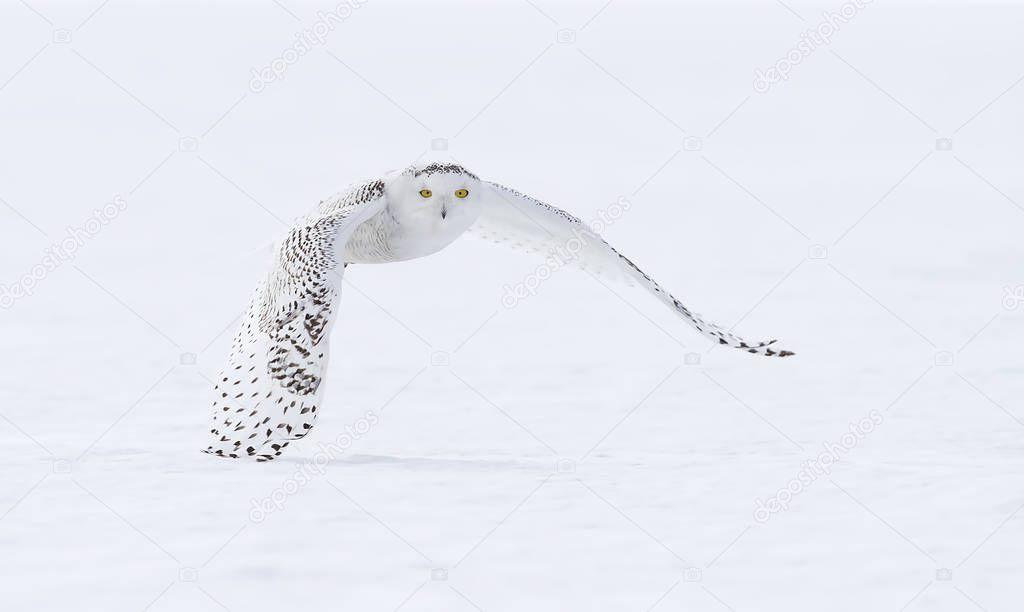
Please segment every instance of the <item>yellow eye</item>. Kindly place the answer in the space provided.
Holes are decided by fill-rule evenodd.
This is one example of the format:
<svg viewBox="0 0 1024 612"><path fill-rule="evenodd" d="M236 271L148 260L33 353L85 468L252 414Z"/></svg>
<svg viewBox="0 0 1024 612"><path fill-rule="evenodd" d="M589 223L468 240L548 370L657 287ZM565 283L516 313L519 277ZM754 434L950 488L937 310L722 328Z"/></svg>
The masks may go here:
<svg viewBox="0 0 1024 612"><path fill-rule="evenodd" d="M432 191L428 189L423 189L419 191L419 193L423 198L430 198L432 195Z"/></svg>
<svg viewBox="0 0 1024 612"><path fill-rule="evenodd" d="M454 192L456 196L457 197L461 199L461 198L465 198L469 195L469 191L466 189L459 189Z"/></svg>

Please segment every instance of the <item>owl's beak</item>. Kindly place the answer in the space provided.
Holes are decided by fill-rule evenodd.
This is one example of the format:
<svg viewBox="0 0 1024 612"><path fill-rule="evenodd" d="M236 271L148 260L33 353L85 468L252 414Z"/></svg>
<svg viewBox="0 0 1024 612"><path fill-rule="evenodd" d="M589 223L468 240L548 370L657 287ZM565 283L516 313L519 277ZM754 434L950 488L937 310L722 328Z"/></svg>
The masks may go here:
<svg viewBox="0 0 1024 612"><path fill-rule="evenodd" d="M442 220L446 219L447 213L447 201L445 200L446 201L442 201L441 214L441 216Z"/></svg>

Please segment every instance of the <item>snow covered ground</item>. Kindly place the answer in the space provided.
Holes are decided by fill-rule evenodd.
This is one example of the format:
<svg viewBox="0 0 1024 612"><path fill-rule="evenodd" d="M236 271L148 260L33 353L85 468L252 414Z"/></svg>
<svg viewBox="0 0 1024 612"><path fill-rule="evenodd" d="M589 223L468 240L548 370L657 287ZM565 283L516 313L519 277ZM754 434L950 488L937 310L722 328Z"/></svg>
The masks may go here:
<svg viewBox="0 0 1024 612"><path fill-rule="evenodd" d="M1024 339L1023 10L1010 3L875 2L845 10L841 1L646 3L627 1L396 2L56 3L29 0L0 7L0 442L0 606L5 610L484 610L851 610L1016 610L1024 597L1024 358ZM591 219L624 196L631 205L605 236L692 308L750 338L777 337L798 356L777 361L712 347L647 295L558 269L514 308L502 304L505 288L536 274L540 260L467 238L431 259L349 269L322 419L314 433L273 464L234 463L201 456L209 390L251 289L264 271L260 248L315 202L351 182L429 157L450 160ZM302 55L287 51L305 28L318 37ZM830 41L800 38L820 27Z"/></svg>

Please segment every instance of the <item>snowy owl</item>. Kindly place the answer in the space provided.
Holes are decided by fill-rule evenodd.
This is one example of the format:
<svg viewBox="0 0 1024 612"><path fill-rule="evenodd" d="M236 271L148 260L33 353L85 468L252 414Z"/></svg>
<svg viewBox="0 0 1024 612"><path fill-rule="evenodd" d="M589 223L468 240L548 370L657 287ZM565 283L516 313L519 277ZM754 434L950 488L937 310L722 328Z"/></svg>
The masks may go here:
<svg viewBox="0 0 1024 612"><path fill-rule="evenodd" d="M585 269L640 284L701 333L722 344L756 354L783 357L794 354L774 347L774 341L751 343L696 315L579 219L562 210L498 184L482 180L458 164L415 165L354 186L323 202L294 225L278 248L268 277L258 286L215 388L214 414L209 443L204 452L231 458L250 457L263 462L278 457L289 443L307 435L316 421L329 351L329 338L339 305L342 271L349 264L403 261L436 253L467 231L502 242L550 253L577 239L572 263Z"/></svg>

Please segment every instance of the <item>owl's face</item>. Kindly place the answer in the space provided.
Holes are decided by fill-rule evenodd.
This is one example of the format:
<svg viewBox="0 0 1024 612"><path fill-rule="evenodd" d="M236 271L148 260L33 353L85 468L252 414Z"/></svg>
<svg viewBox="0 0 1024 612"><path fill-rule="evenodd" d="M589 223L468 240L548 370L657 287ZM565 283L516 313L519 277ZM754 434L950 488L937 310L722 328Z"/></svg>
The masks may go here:
<svg viewBox="0 0 1024 612"><path fill-rule="evenodd" d="M477 177L460 166L452 164L431 164L426 166L412 167L403 172L390 186L388 194L390 209L400 223L408 223L424 229L435 229L444 233L465 231L477 218L483 193L482 185Z"/></svg>

